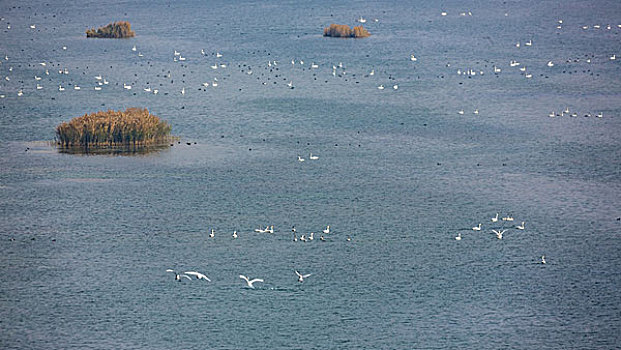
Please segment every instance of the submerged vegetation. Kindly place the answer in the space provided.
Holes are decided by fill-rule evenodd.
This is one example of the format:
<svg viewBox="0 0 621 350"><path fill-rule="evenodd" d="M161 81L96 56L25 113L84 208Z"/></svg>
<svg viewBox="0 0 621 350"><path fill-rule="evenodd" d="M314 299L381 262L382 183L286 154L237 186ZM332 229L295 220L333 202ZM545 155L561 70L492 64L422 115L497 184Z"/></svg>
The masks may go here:
<svg viewBox="0 0 621 350"><path fill-rule="evenodd" d="M131 30L131 24L126 21L117 22L111 23L104 27L101 27L96 30L93 28L87 30L86 33L87 37L102 38L127 38L135 36L135 32Z"/></svg>
<svg viewBox="0 0 621 350"><path fill-rule="evenodd" d="M56 127L57 144L63 148L78 147L86 149L90 147L137 146L155 145L168 143L170 139L171 126L165 121L156 116L149 113L147 109L129 108L123 112L111 110L88 114L74 118L68 122L64 122Z"/></svg>
<svg viewBox="0 0 621 350"><path fill-rule="evenodd" d="M362 38L370 36L370 33L362 26L356 26L352 28L346 25L331 24L329 27L324 28L324 36L334 37L357 38Z"/></svg>

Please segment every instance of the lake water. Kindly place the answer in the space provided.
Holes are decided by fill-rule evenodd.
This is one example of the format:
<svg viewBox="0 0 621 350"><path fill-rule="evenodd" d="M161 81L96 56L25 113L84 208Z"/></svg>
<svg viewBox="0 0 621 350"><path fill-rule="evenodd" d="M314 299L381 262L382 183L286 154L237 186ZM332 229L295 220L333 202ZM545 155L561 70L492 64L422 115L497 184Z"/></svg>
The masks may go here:
<svg viewBox="0 0 621 350"><path fill-rule="evenodd" d="M621 345L621 137L621 3L617 1L446 1L439 6L433 2L224 1L28 2L9 0L0 3L0 210L0 347L4 349L537 349L613 349ZM63 154L50 145L57 124L88 112L142 106L169 122L182 143L158 152L117 155ZM85 39L85 29L129 19L137 37L123 40ZM358 40L323 38L320 33L331 23L353 24L362 16L372 37ZM176 280L166 269L204 272L213 282ZM313 242L293 242L291 228L295 225L298 237L315 233ZM266 281L247 289L239 274ZM313 275L298 284L294 270ZM275 234L253 231L274 224ZM331 230L323 243L319 237L328 224ZM108 82L96 91L98 74ZM491 230L506 230L501 241ZM514 228L524 220L525 230Z"/></svg>

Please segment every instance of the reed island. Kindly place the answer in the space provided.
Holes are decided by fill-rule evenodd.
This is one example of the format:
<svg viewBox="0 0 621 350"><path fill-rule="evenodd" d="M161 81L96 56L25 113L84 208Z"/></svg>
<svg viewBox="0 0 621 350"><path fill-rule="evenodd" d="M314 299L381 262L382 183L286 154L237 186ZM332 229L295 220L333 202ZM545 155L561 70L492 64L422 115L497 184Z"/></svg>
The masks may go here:
<svg viewBox="0 0 621 350"><path fill-rule="evenodd" d="M120 21L118 22L111 23L103 27L101 27L96 30L93 28L87 30L86 33L87 38L129 38L135 36L135 32L131 30L131 24L126 21Z"/></svg>
<svg viewBox="0 0 621 350"><path fill-rule="evenodd" d="M371 34L362 26L356 26L352 28L346 25L331 24L329 27L324 28L324 36L330 37L353 38L362 38L369 37Z"/></svg>
<svg viewBox="0 0 621 350"><path fill-rule="evenodd" d="M167 122L152 114L146 109L136 108L129 108L124 111L117 111L109 110L104 112L100 111L74 118L57 126L56 131L56 139L57 145L63 148L80 148L84 149L95 148L130 147L135 148L139 146L154 146L167 145L173 139L170 135L172 128Z"/></svg>

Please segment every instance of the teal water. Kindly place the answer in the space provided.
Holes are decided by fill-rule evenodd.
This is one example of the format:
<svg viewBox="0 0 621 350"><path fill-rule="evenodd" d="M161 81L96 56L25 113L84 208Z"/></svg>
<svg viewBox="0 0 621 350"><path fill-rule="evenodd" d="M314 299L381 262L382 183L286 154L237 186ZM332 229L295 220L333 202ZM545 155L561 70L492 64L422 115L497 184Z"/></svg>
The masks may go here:
<svg viewBox="0 0 621 350"><path fill-rule="evenodd" d="M615 1L475 2L381 2L135 1L114 4L6 1L0 4L0 174L0 344L2 349L266 349L402 349L417 348L609 349L619 347L621 318L620 265L621 200L620 71L621 4ZM50 146L56 124L87 112L141 106L170 122L182 142L162 151L129 155L79 155L62 153ZM86 40L83 31L115 20L129 20L138 36L125 40ZM362 15L372 36L362 41L322 38L322 28L332 23L353 24ZM212 281L177 281L167 269L204 272ZM316 233L314 242L293 242L291 227L295 225L298 235ZM239 274L265 279L248 290ZM495 213L516 217L514 222L490 222ZM95 91L95 76L101 74L110 83ZM257 234L254 229L274 224L275 234ZM300 285L294 270L313 274ZM317 238L327 224L332 228L324 243ZM567 108L578 115L549 118ZM501 241L491 229L507 229ZM175 49L187 60L173 62ZM457 75L470 69L477 71L475 76ZM160 90L157 95L142 90L148 87ZM513 228L525 220L525 231ZM479 233L470 229L482 222Z"/></svg>

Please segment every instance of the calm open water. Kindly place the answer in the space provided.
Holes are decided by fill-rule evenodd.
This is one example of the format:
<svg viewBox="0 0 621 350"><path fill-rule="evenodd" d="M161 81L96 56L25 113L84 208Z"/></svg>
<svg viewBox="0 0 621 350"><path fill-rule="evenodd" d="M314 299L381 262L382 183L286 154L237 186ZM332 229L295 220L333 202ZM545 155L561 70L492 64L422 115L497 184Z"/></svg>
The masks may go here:
<svg viewBox="0 0 621 350"><path fill-rule="evenodd" d="M0 4L0 193L0 349L26 349L609 349L621 347L621 150L621 3L617 1L462 1L430 2L226 1L26 2L7 0ZM181 143L163 151L131 155L78 155L61 153L48 145L57 124L88 112L142 106L171 123ZM85 39L84 30L116 20L129 20L138 36L124 40ZM332 23L353 24L361 15L372 37L360 40L322 38L322 28ZM213 281L176 281L167 269L205 272ZM316 232L313 242L292 242L291 227L295 225L299 235ZM254 289L245 288L239 274L265 279ZM257 234L254 229L274 224L275 234ZM327 224L332 228L324 243L317 238ZM110 83L95 92L97 74ZM298 284L294 270L313 275ZM549 118L567 108L578 115ZM496 213L516 220L490 222ZM502 241L490 230L506 229ZM187 60L173 62L175 49ZM525 231L513 228L525 220ZM482 222L481 232L470 229Z"/></svg>

